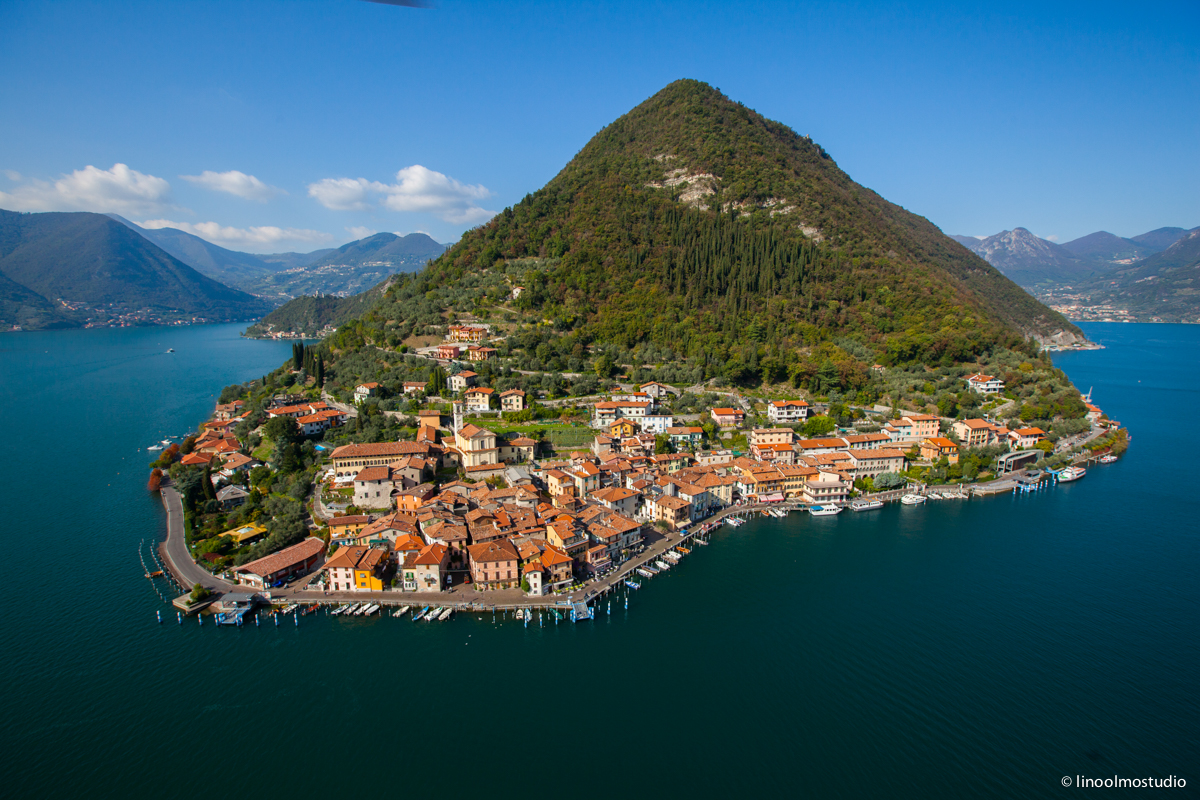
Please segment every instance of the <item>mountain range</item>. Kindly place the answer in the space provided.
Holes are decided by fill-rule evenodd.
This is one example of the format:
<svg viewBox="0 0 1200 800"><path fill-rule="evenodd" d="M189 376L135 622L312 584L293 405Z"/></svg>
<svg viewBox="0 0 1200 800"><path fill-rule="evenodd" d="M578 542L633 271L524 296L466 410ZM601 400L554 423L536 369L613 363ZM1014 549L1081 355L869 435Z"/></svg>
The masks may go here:
<svg viewBox="0 0 1200 800"><path fill-rule="evenodd" d="M258 317L270 307L263 300L206 277L134 231L105 215L83 212L26 214L0 210L0 325L36 329L120 323L145 324L188 319L223 321Z"/></svg>
<svg viewBox="0 0 1200 800"><path fill-rule="evenodd" d="M1135 237L1123 238L1105 231L1099 231L1062 244L1058 244L1036 236L1026 229L1019 227L984 238L956 235L951 237L986 260L1020 285L1030 289L1047 288L1093 280L1108 272L1133 264L1165 250L1187 233L1184 228L1168 227L1160 228Z"/></svg>
<svg viewBox="0 0 1200 800"><path fill-rule="evenodd" d="M392 273L418 269L429 259L440 255L447 247L421 232L401 236L391 233L378 233L336 248L321 249L307 253L252 254L226 249L187 232L173 228L145 228L117 215L110 215L151 241L176 258L215 280L260 296L275 305L301 295L322 294L351 295L367 289Z"/></svg>

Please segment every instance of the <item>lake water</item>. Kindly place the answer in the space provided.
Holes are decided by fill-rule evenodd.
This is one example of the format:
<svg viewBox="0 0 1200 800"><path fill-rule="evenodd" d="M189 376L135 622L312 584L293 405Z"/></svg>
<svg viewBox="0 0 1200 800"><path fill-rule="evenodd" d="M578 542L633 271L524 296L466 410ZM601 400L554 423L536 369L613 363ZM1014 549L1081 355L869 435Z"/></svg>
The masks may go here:
<svg viewBox="0 0 1200 800"><path fill-rule="evenodd" d="M162 506L145 492L149 444L201 422L224 384L260 376L290 356L290 344L241 340L236 326L28 333L0 337L0 381L9 456L1 488L7 593L0 626L5 652L0 698L0 782L7 797L276 797L281 795L608 796L725 797L769 793L823 797L1061 797L1063 776L1181 777L1200 787L1200 546L1192 461L1200 436L1188 415L1200 405L1200 326L1090 324L1084 328L1109 349L1056 357L1077 385L1134 432L1131 451L1118 465L1094 467L1083 480L1034 495L936 503L821 519L765 520L714 535L712 542L593 622L539 626L481 617L428 625L395 619L310 617L275 628L179 627L142 573L137 548L163 533Z"/></svg>

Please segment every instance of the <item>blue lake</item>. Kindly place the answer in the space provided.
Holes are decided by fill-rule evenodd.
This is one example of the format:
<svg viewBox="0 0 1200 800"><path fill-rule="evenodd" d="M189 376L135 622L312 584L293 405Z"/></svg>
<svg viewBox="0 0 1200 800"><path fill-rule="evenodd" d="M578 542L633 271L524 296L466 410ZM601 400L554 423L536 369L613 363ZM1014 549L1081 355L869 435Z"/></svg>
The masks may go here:
<svg viewBox="0 0 1200 800"><path fill-rule="evenodd" d="M1200 406L1200 326L1089 324L1084 329L1109 349L1056 357L1077 385L1134 434L1127 458L1051 491L824 518L766 519L719 534L673 569L589 623L539 626L481 617L428 625L389 618L304 618L299 626L228 629L178 625L142 573L138 549L163 533L162 506L144 490L151 443L192 428L208 414L222 385L261 376L290 356L290 344L242 340L233 326L25 333L0 337L0 385L9 456L0 490L9 600L0 616L5 655L0 695L0 758L5 796L238 797L364 793L508 796L735 796L765 792L822 797L1062 797L1062 776L1180 776L1200 787L1200 545L1190 458L1200 436L1187 414Z"/></svg>

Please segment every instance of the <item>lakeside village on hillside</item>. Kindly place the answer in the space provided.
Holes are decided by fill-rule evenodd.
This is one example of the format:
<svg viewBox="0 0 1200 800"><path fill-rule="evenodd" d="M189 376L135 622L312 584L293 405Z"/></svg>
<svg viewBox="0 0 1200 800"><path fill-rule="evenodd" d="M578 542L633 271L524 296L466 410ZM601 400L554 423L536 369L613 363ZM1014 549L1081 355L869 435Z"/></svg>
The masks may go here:
<svg viewBox="0 0 1200 800"><path fill-rule="evenodd" d="M424 382L405 382L399 387L418 408L414 418L396 410L369 418L381 440L332 445L349 431L362 431L367 412L386 389L378 382L357 383L350 403L340 403L318 386L324 367L300 346L284 385L303 379L306 392L273 393L272 379L227 389L202 432L166 449L155 464L150 487L157 490L166 470L184 501L188 549L195 560L216 574L256 592L290 585L328 594L393 591L417 594L470 591L515 599L580 590L642 554L651 543L704 529L714 515L782 504L820 515L879 507L881 498L924 503L932 483L956 486L947 496L963 497L964 482L980 493L1016 490L1033 479L1025 466L1062 467L1061 480L1083 475L1075 463L1124 451L1126 433L1089 403L1085 419L1012 428L991 416L948 420L936 414L837 407L788 398L758 402L739 394L696 413L673 413L685 392L653 380L562 411L564 417L586 407L591 418L570 427L584 449L510 430L533 403L520 388L497 392L457 360L459 346L441 345L442 364L458 370L445 380L449 403L436 408ZM965 376L964 388L994 410L1009 407L1001 378L979 373ZM670 565L659 558L639 573Z"/></svg>

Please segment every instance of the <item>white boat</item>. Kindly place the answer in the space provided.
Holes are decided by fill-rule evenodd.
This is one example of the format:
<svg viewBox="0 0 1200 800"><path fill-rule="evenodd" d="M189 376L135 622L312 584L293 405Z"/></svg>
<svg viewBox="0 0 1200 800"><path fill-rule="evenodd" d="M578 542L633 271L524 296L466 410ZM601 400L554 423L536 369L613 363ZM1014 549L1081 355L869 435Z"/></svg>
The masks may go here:
<svg viewBox="0 0 1200 800"><path fill-rule="evenodd" d="M444 621L449 619L453 612L453 608L447 606L442 612L439 616L439 621Z"/></svg>
<svg viewBox="0 0 1200 800"><path fill-rule="evenodd" d="M380 604L371 604L364 610L363 615L369 616L375 614L380 608Z"/></svg>
<svg viewBox="0 0 1200 800"><path fill-rule="evenodd" d="M435 608L428 612L425 616L425 621L430 622L435 621L443 609L439 607L440 608Z"/></svg>
<svg viewBox="0 0 1200 800"><path fill-rule="evenodd" d="M1086 475L1086 470L1081 467L1071 466L1065 468L1058 474L1057 478L1058 482L1068 482L1078 480Z"/></svg>
<svg viewBox="0 0 1200 800"><path fill-rule="evenodd" d="M393 616L399 617L407 614L410 610L410 606L403 606L393 612Z"/></svg>
<svg viewBox="0 0 1200 800"><path fill-rule="evenodd" d="M850 503L850 509L855 512L873 510L881 508L885 505L881 500L855 500Z"/></svg>
<svg viewBox="0 0 1200 800"><path fill-rule="evenodd" d="M1118 460L1117 456L1111 454L1107 454L1098 459L1098 462L1102 464L1107 464L1114 463Z"/></svg>
<svg viewBox="0 0 1200 800"><path fill-rule="evenodd" d="M670 569L671 565L663 559L658 559L655 563L657 567L664 571Z"/></svg>
<svg viewBox="0 0 1200 800"><path fill-rule="evenodd" d="M663 554L664 558L668 559L676 564L682 557L681 555L673 551L669 551Z"/></svg>
<svg viewBox="0 0 1200 800"><path fill-rule="evenodd" d="M164 449L163 446L159 445L155 445L147 448L147 451L160 451Z"/></svg>
<svg viewBox="0 0 1200 800"><path fill-rule="evenodd" d="M636 569L638 574L645 578L649 578L653 577L655 573L649 569L645 567L640 567Z"/></svg>
<svg viewBox="0 0 1200 800"><path fill-rule="evenodd" d="M926 498L922 495L910 493L906 493L901 498L901 503L905 505L918 505L926 503Z"/></svg>
<svg viewBox="0 0 1200 800"><path fill-rule="evenodd" d="M346 605L340 605L333 609L330 613L331 616L337 616L342 614L346 611L347 607Z"/></svg>
<svg viewBox="0 0 1200 800"><path fill-rule="evenodd" d="M939 493L931 493L925 497L928 499L938 501L945 499L944 496Z"/></svg>
<svg viewBox="0 0 1200 800"><path fill-rule="evenodd" d="M841 507L834 505L816 505L808 507L809 513L813 516L830 516L838 514L843 510Z"/></svg>

